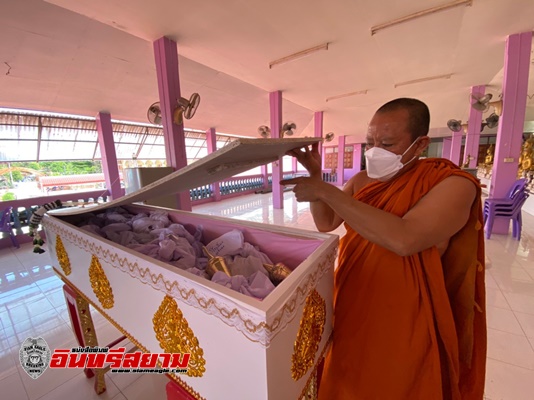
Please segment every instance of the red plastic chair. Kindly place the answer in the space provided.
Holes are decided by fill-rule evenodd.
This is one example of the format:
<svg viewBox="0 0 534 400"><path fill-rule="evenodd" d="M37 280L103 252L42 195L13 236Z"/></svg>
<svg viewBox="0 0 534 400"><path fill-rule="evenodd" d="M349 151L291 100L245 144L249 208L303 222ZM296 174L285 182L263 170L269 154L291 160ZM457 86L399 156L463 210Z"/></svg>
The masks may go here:
<svg viewBox="0 0 534 400"><path fill-rule="evenodd" d="M0 217L0 232L6 233L9 234L12 243L14 247L19 248L20 248L20 246L16 238L16 236L13 232L13 230L10 219L12 210L12 207L7 207L9 208L4 209L1 214Z"/></svg>

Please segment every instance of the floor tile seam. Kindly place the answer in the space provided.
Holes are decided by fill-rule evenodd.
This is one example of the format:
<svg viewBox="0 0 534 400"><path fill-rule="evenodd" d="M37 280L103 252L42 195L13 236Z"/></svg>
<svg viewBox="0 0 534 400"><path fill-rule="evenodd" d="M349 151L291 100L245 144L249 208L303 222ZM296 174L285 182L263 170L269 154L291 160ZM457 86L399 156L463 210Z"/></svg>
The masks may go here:
<svg viewBox="0 0 534 400"><path fill-rule="evenodd" d="M45 393L37 398L36 398L32 400L37 400L41 399L46 396L53 391L56 390L60 387L67 383L73 379L77 378L80 374L84 374L83 369L80 369L80 371L72 377L63 382L59 385L49 391L50 392ZM85 378L88 379L94 379L94 377L92 378Z"/></svg>
<svg viewBox="0 0 534 400"><path fill-rule="evenodd" d="M487 359L490 360L495 361L512 366L522 369L529 372L534 372L534 368L529 368L515 364L509 362L494 358L494 357L487 356ZM486 368L486 375L487 373L487 366Z"/></svg>

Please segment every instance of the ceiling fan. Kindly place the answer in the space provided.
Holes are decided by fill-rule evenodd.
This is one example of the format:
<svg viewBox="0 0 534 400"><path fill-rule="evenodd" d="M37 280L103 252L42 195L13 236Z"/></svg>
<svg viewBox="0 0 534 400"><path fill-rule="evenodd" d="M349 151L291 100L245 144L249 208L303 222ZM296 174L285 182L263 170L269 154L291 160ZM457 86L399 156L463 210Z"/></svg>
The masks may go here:
<svg viewBox="0 0 534 400"><path fill-rule="evenodd" d="M462 129L462 122L458 120L452 119L451 119L447 122L447 126L451 131L456 132L460 132Z"/></svg>
<svg viewBox="0 0 534 400"><path fill-rule="evenodd" d="M197 93L193 93L189 100L181 97L178 101L178 107L174 109L173 116L173 122L178 125L181 125L183 122L183 118L190 119L194 116L199 105L200 101L200 95Z"/></svg>
<svg viewBox="0 0 534 400"><path fill-rule="evenodd" d="M176 106L173 111L173 122L178 125L183 124L183 118L190 119L194 116L199 105L200 101L200 95L197 93L193 93L189 99L181 97L178 101ZM151 105L148 109L147 113L147 117L150 122L159 126L162 122L162 115L160 103L156 102Z"/></svg>
<svg viewBox="0 0 534 400"><path fill-rule="evenodd" d="M161 111L160 104L159 102L156 102L149 106L149 107L147 111L147 117L150 123L157 125L161 125L162 119L162 115Z"/></svg>
<svg viewBox="0 0 534 400"><path fill-rule="evenodd" d="M481 125L481 132L486 126L491 129L496 127L497 126L499 121L499 116L496 114L498 113L492 113Z"/></svg>
<svg viewBox="0 0 534 400"><path fill-rule="evenodd" d="M335 135L334 132L330 132L325 135L325 140L326 142L330 142L334 139Z"/></svg>
<svg viewBox="0 0 534 400"><path fill-rule="evenodd" d="M258 128L258 133L260 137L264 138L268 138L270 135L270 128L268 127L269 126L263 125L259 127Z"/></svg>
<svg viewBox="0 0 534 400"><path fill-rule="evenodd" d="M475 95L471 94L470 97L470 102L472 107L476 110L484 112L488 110L490 105L490 101L493 97L492 94L486 94L481 96L479 95Z"/></svg>
<svg viewBox="0 0 534 400"><path fill-rule="evenodd" d="M463 124L460 120L451 119L446 123L449 129L454 132L459 132L463 129L464 132L467 133L468 127L468 123ZM480 133L482 132L486 126L491 129L498 125L499 117L496 113L492 113L485 121L481 123Z"/></svg>
<svg viewBox="0 0 534 400"><path fill-rule="evenodd" d="M292 136L294 133L293 129L296 129L296 124L293 122L289 121L289 122L284 123L281 130L280 137L282 138L286 136ZM260 137L265 138L269 138L271 133L270 129L267 125L263 125L259 127L258 128L258 133Z"/></svg>
<svg viewBox="0 0 534 400"><path fill-rule="evenodd" d="M286 136L291 136L294 134L293 130L296 129L296 124L293 122L290 121L283 124L281 135L282 138Z"/></svg>

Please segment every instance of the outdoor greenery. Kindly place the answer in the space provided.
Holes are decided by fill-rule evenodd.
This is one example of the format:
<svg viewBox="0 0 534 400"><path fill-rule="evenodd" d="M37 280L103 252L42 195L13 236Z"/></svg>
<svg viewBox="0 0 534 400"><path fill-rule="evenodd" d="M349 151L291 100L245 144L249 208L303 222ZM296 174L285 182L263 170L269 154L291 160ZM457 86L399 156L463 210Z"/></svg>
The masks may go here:
<svg viewBox="0 0 534 400"><path fill-rule="evenodd" d="M7 201L16 200L16 197L14 193L10 192L7 192L3 194L1 200L3 201Z"/></svg>
<svg viewBox="0 0 534 400"><path fill-rule="evenodd" d="M33 173L27 169L39 172L46 176L69 175L74 175L98 173L102 172L101 161L49 161L45 162L12 162L8 164L4 163L0 164L0 170L2 170L10 167L11 171L6 172L1 175L2 181L11 182L11 178L15 182L19 182L33 175ZM24 170L20 170L17 168L24 168Z"/></svg>

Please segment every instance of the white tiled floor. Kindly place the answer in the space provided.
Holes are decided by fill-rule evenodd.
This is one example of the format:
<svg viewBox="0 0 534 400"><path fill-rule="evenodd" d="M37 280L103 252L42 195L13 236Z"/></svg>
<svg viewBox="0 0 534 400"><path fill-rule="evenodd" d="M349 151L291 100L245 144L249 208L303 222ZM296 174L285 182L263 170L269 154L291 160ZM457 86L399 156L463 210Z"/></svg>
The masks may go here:
<svg viewBox="0 0 534 400"><path fill-rule="evenodd" d="M0 249L0 390L0 397L7 400L107 399L119 400L146 399L165 399L166 377L157 375L106 375L107 393L97 397L93 390L93 380L87 380L80 370L47 370L38 380L33 380L22 370L18 357L20 345L28 336L43 336L51 348L72 347L76 344L71 328L61 289L62 284L52 271L48 253L37 256L27 244L20 249ZM534 400L534 217L523 212L523 233L520 241L514 241L511 236L494 235L486 243L487 264L488 355L486 388L486 398L492 400ZM284 210L273 210L270 194L252 195L195 207L195 212L308 229L315 229L307 205L296 203L291 192L285 192ZM100 342L105 344L120 334L95 311L93 315ZM342 235L344 230L340 228L335 232Z"/></svg>

